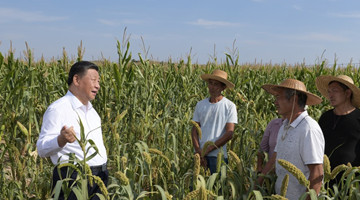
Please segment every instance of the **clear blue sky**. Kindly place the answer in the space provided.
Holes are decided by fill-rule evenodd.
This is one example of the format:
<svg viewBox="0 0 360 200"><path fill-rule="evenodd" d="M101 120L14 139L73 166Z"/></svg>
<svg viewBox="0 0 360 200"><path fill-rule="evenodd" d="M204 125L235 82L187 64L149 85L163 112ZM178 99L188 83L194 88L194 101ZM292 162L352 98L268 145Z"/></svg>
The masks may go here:
<svg viewBox="0 0 360 200"><path fill-rule="evenodd" d="M225 52L231 53L234 43L239 55L239 63L252 63L256 62L270 63L301 63L305 60L308 65L314 64L322 56L333 64L335 57L338 63L360 63L360 0L354 0L190 0L173 1L169 0L109 0L105 1L65 0L58 1L52 0L0 0L0 50L4 55L9 49L11 40L17 57L21 56L25 46L25 40L34 52L35 58L39 59L42 55L47 59L61 57L64 46L69 55L75 57L80 40L86 49L84 59L90 60L101 59L101 55L114 61L118 58L116 50L116 40L122 41L123 33L126 26L129 37L133 59L138 59L138 53L145 54L142 48L141 36L144 40L145 47L149 49L148 58L166 62L171 57L173 61L186 58L191 51L192 62L205 63L212 59L214 55L221 61L225 59Z"/></svg>

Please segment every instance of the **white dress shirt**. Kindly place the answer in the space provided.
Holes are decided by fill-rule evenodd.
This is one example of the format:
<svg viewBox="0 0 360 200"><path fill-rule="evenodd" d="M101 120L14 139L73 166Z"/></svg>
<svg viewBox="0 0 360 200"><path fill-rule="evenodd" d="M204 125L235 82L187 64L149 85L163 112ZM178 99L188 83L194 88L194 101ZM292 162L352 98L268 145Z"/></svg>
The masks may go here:
<svg viewBox="0 0 360 200"><path fill-rule="evenodd" d="M86 163L90 166L96 166L101 165L107 162L107 155L103 140L101 128L101 119L89 101L87 105L82 104L77 97L75 97L69 90L66 95L51 104L46 111L44 115L41 130L37 144L39 156L44 157L50 157L54 164L68 162L68 153L74 153L76 157L83 161L84 157L83 152L78 142L76 141L72 143L67 143L63 148L59 147L57 139L63 126L67 126L67 128L73 127L76 133L76 137L80 139L80 128L79 117L84 125L84 132L87 140L92 139L100 152ZM92 147L86 156L92 155L95 151ZM86 149L90 146L88 143Z"/></svg>

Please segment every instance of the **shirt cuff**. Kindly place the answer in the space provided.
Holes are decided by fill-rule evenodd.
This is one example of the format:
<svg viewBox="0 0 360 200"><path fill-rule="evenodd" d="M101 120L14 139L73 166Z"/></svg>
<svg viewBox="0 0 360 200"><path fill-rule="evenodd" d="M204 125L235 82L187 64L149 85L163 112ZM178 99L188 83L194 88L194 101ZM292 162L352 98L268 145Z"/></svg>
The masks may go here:
<svg viewBox="0 0 360 200"><path fill-rule="evenodd" d="M58 136L54 137L49 143L50 147L54 148L55 149L63 149L59 146L58 141ZM65 144L64 148L66 146Z"/></svg>

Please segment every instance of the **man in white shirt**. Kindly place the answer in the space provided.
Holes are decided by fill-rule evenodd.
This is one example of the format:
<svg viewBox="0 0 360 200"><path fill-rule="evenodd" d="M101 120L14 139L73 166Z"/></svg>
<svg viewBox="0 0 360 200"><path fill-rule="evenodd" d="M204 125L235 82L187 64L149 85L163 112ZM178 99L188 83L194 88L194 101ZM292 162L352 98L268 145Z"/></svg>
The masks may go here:
<svg viewBox="0 0 360 200"><path fill-rule="evenodd" d="M37 143L38 154L42 157L50 157L54 165L56 165L69 162L69 154L72 153L80 160L84 160L84 154L79 144L76 140L75 136L80 139L80 130L79 117L81 120L84 128L84 132L87 140L93 140L98 148L98 154L86 162L91 168L93 175L99 176L107 186L108 178L108 173L106 165L107 159L106 150L103 141L100 117L93 107L90 101L94 99L100 88L99 82L100 80L97 66L91 62L85 61L79 61L72 66L69 73L68 82L69 89L65 96L52 103L45 112L40 134ZM67 177L68 167L61 168L61 177L58 173L57 167L55 167L53 173L53 189L58 180ZM96 193L101 193L97 184L92 187L88 186L89 196ZM90 156L96 152L94 148L90 148L88 155ZM72 193L68 199L76 199L75 195ZM74 173L71 176L74 180L78 174ZM61 193L59 199L63 199L63 193ZM93 200L98 198L95 194ZM85 147L88 149L89 145Z"/></svg>
<svg viewBox="0 0 360 200"><path fill-rule="evenodd" d="M261 87L275 97L275 105L280 115L285 119L278 133L277 144L275 148L275 152L270 160L261 172L266 175L273 167L276 161L276 173L277 177L275 189L279 195L283 179L289 173L289 181L287 189L286 198L293 200L297 199L306 192L306 187L300 184L298 180L278 163L276 159L283 159L293 164L301 170L310 183L309 188L315 190L319 194L322 183L323 175L323 163L324 147L325 143L321 128L315 120L310 117L305 109L305 105L315 105L321 103L321 98L307 91L305 85L300 81L292 79L286 79L279 85L266 84Z"/></svg>
<svg viewBox="0 0 360 200"><path fill-rule="evenodd" d="M202 166L209 168L211 173L216 172L217 156L220 148L223 148L224 158L225 162L227 162L227 158L226 143L232 138L234 130L235 124L237 124L237 112L235 104L222 95L222 91L228 88L233 88L234 84L227 80L227 73L224 71L216 69L212 74L204 74L200 77L206 81L208 86L210 97L198 102L195 109L193 120L200 125L202 136L200 139L195 127L192 128L192 139L195 152L201 155L201 162ZM206 154L202 155L201 154L203 146L208 141L212 141L216 145L210 145L204 150Z"/></svg>

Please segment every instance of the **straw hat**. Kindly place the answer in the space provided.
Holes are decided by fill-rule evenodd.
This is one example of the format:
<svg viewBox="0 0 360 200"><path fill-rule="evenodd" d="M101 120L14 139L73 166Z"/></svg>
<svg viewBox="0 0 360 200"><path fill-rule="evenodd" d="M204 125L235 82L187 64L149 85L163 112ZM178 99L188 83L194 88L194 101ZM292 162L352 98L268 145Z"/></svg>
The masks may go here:
<svg viewBox="0 0 360 200"><path fill-rule="evenodd" d="M318 96L307 91L305 86L303 82L293 79L286 79L279 85L266 84L262 86L263 89L269 93L273 95L279 94L278 93L277 89L281 88L285 88L292 89L305 93L307 96L306 106L307 105L314 105L318 104L322 102L322 99Z"/></svg>
<svg viewBox="0 0 360 200"><path fill-rule="evenodd" d="M347 86L352 92L353 96L351 100L351 102L355 107L359 107L360 105L360 89L355 85L353 80L348 76L344 75L333 76L327 75L323 75L325 76L321 76L317 77L315 82L316 84L316 86L320 93L327 99L329 99L328 94L328 87L330 82L335 81L339 82Z"/></svg>
<svg viewBox="0 0 360 200"><path fill-rule="evenodd" d="M227 80L228 76L226 72L218 69L216 69L210 74L205 74L201 75L201 77L203 80L208 81L210 79L216 80L221 82L225 84L226 86L226 88L234 88L234 84Z"/></svg>

